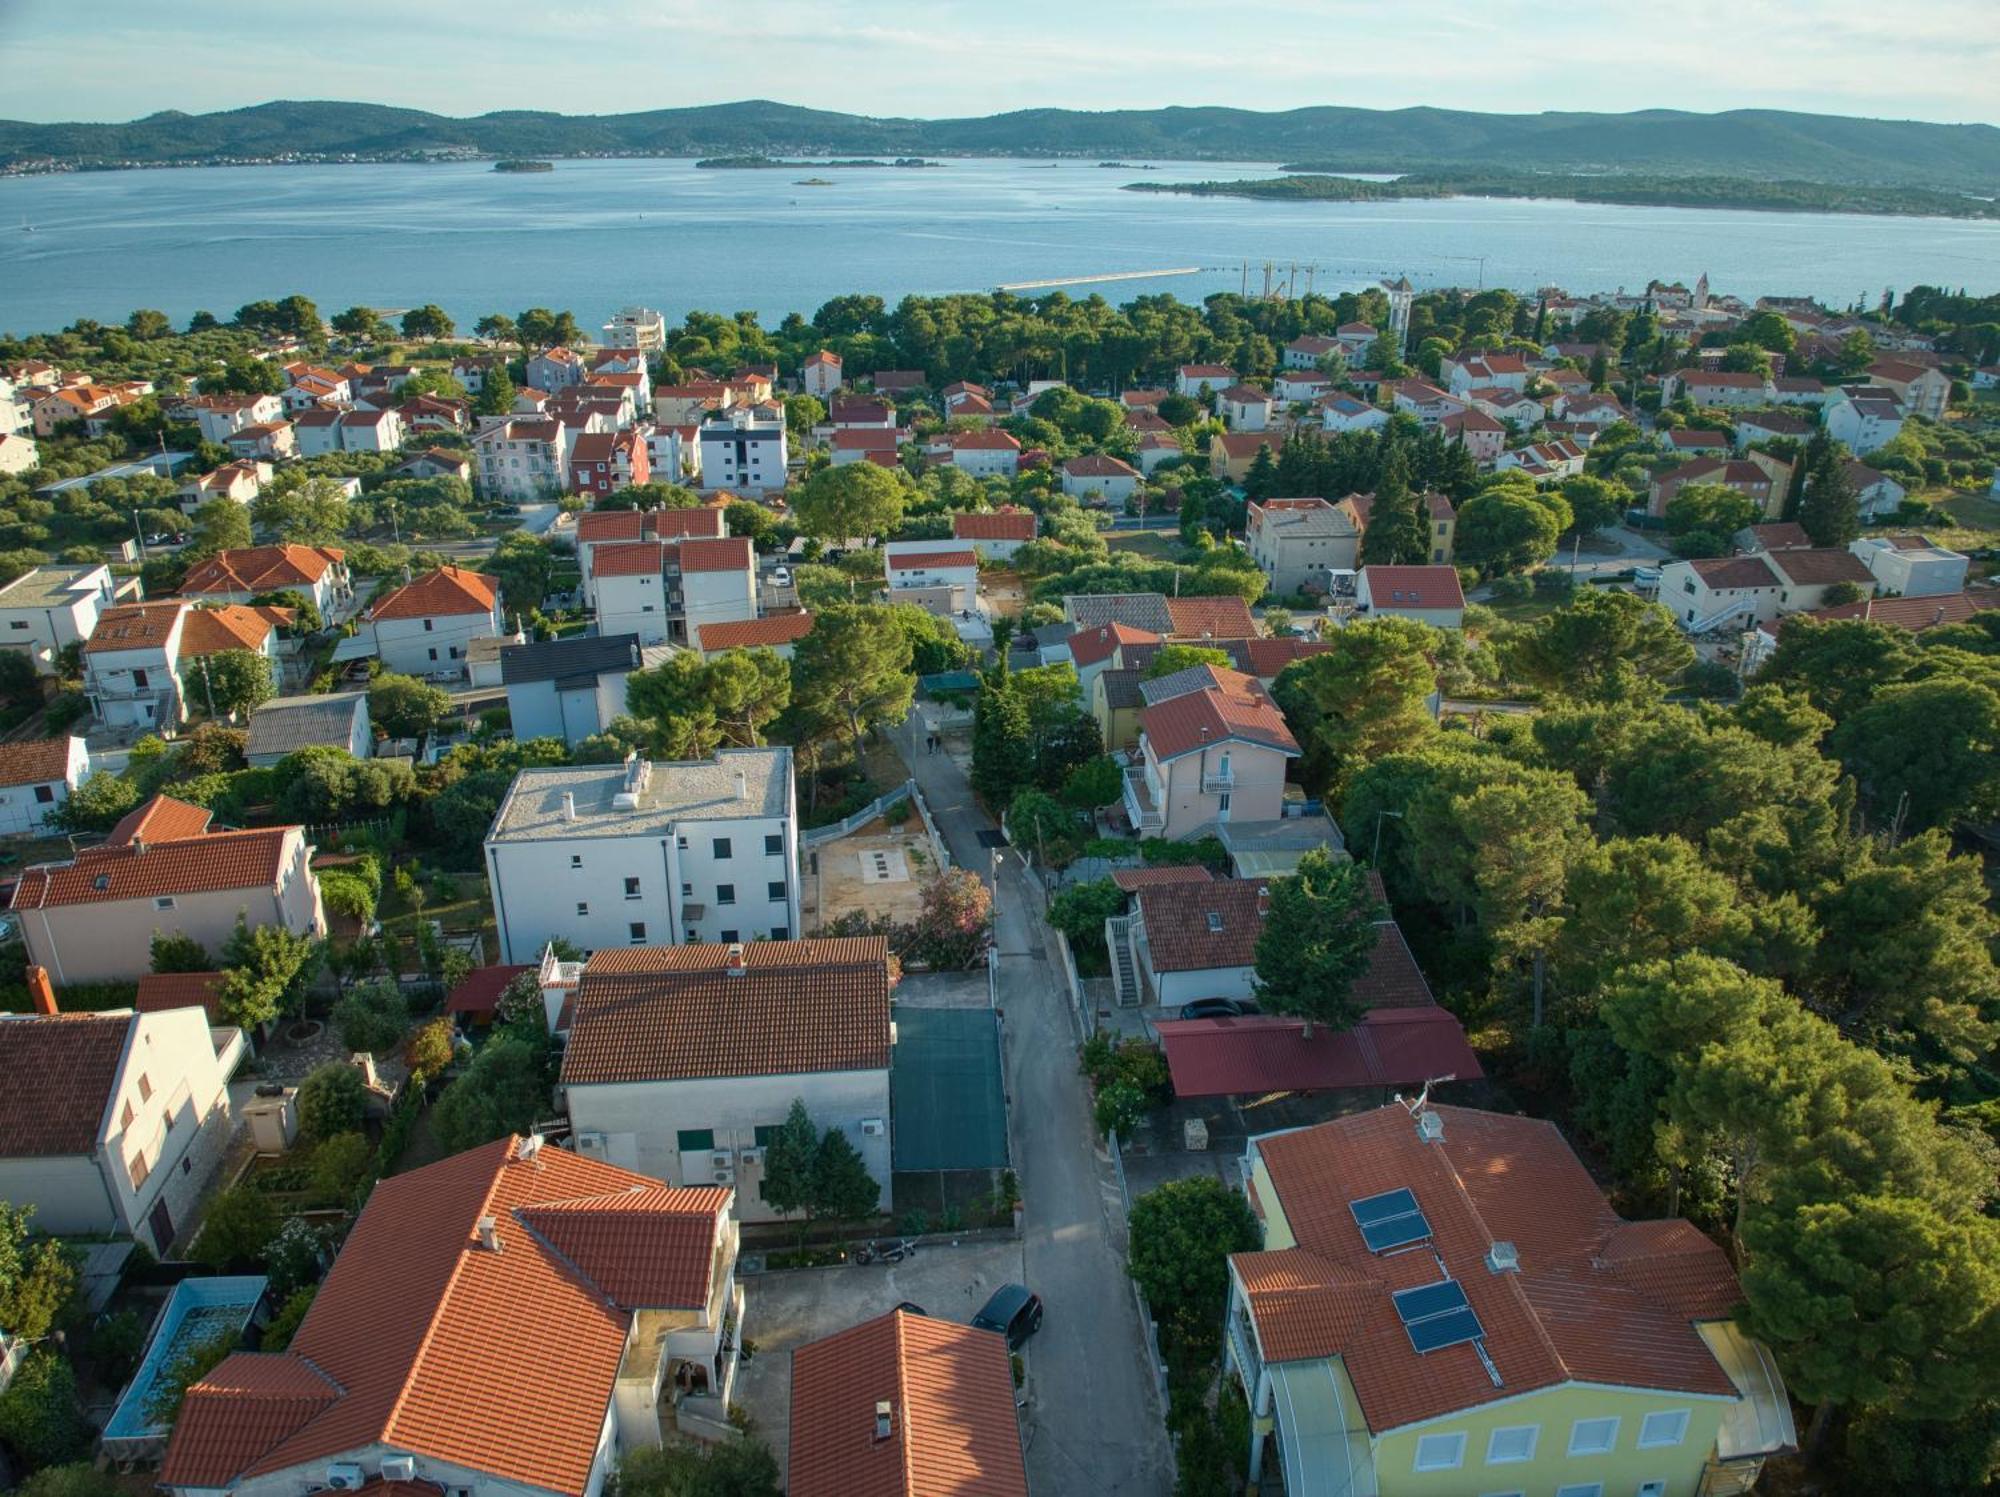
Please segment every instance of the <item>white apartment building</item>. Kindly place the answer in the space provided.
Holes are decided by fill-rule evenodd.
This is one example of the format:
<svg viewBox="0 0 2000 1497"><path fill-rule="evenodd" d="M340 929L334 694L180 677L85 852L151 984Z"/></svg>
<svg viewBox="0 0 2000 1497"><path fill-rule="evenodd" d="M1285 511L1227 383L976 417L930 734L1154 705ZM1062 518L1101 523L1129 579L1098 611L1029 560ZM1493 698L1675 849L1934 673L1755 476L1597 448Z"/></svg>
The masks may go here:
<svg viewBox="0 0 2000 1497"><path fill-rule="evenodd" d="M724 489L754 495L781 490L786 486L788 456L786 423L782 411L774 406L738 406L710 416L699 425L699 486L705 491Z"/></svg>
<svg viewBox="0 0 2000 1497"><path fill-rule="evenodd" d="M58 654L69 646L90 639L102 610L111 604L116 588L108 567L103 565L39 566L0 589L0 647L27 653L41 674L54 674Z"/></svg>
<svg viewBox="0 0 2000 1497"><path fill-rule="evenodd" d="M420 676L462 675L471 641L495 637L503 632L498 582L490 576L447 566L409 582L372 601L366 618L384 671Z"/></svg>
<svg viewBox="0 0 2000 1497"><path fill-rule="evenodd" d="M195 420L203 440L219 444L245 427L276 422L284 418L284 403L276 394L252 395L218 395L197 397L193 403Z"/></svg>
<svg viewBox="0 0 2000 1497"><path fill-rule="evenodd" d="M663 314L656 310L641 306L626 306L603 325L604 345L609 348L632 349L654 353L664 348L666 339L666 322Z"/></svg>
<svg viewBox="0 0 2000 1497"><path fill-rule="evenodd" d="M484 844L503 963L536 962L550 941L561 937L590 952L624 947L790 939L800 928L796 807L789 747L721 750L712 761L651 763L634 757L621 764L526 769L516 776Z"/></svg>
<svg viewBox="0 0 2000 1497"><path fill-rule="evenodd" d="M1903 534L1861 537L1849 543L1849 551L1862 560L1884 596L1923 597L1962 594L1970 565L1968 556L1933 544L1923 535Z"/></svg>
<svg viewBox="0 0 2000 1497"><path fill-rule="evenodd" d="M636 633L642 646L689 643L702 625L755 619L758 615L754 552L749 537L692 537L676 540L649 540L594 545L589 566L600 634Z"/></svg>
<svg viewBox="0 0 2000 1497"><path fill-rule="evenodd" d="M1904 409L1889 390L1874 386L1840 388L1822 409L1822 423L1827 433L1857 454L1864 455L1877 451L1900 434L1905 416Z"/></svg>
<svg viewBox="0 0 2000 1497"><path fill-rule="evenodd" d="M33 471L39 464L39 450L35 439L31 436L0 431L0 473L17 474ZM4 406L0 406L0 421L5 419Z"/></svg>
<svg viewBox="0 0 2000 1497"><path fill-rule="evenodd" d="M1276 498L1246 506L1246 536L1249 554L1269 580L1269 591L1276 595L1296 594L1309 585L1324 591L1329 589L1328 569L1350 570L1356 567L1361 531L1352 511L1317 497L1301 498Z"/></svg>
<svg viewBox="0 0 2000 1497"><path fill-rule="evenodd" d="M473 438L477 486L483 497L526 503L549 497L568 488L567 446L562 425L553 418L543 417L487 418Z"/></svg>
<svg viewBox="0 0 2000 1497"><path fill-rule="evenodd" d="M91 770L86 740L75 736L23 740L0 744L0 836L41 835L49 829L49 819Z"/></svg>

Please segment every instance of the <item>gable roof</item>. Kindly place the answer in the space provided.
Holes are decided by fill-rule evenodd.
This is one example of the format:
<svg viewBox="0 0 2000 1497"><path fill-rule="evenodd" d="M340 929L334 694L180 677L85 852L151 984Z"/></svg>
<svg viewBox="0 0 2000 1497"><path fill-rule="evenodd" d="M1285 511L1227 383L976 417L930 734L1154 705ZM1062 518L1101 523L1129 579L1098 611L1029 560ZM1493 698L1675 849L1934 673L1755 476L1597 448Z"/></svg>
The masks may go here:
<svg viewBox="0 0 2000 1497"><path fill-rule="evenodd" d="M1080 594L1064 595L1063 602L1066 614L1077 629L1094 628L1113 623L1127 624L1163 637L1172 632L1173 623L1164 595L1156 593L1129 594Z"/></svg>
<svg viewBox="0 0 2000 1497"><path fill-rule="evenodd" d="M767 615L757 619L699 624L696 631L698 648L702 650L773 648L798 642L812 630L813 616L810 612L799 611Z"/></svg>
<svg viewBox="0 0 2000 1497"><path fill-rule="evenodd" d="M218 1487L319 1462L355 1447L382 1444L519 1484L579 1495L587 1484L634 1309L686 1306L704 1232L711 1252L733 1194L725 1189L667 1190L657 1181L549 1147L525 1160L511 1136L378 1184L286 1353L235 1353L190 1390L169 1444L160 1479L170 1485ZM495 1218L501 1250L481 1247L478 1221Z"/></svg>
<svg viewBox="0 0 2000 1497"><path fill-rule="evenodd" d="M968 549L942 549L934 551L902 553L888 558L887 567L889 571L917 571L950 568L963 568L976 567L978 563L976 553Z"/></svg>
<svg viewBox="0 0 2000 1497"><path fill-rule="evenodd" d="M1748 533L1759 548L1766 551L1811 548L1811 539L1803 526L1795 522L1774 522L1765 524L1758 524L1747 527Z"/></svg>
<svg viewBox="0 0 2000 1497"><path fill-rule="evenodd" d="M731 947L720 945L598 950L584 968L562 1071L564 1085L886 1069L890 1053L889 996L892 985L885 937L752 942L737 948L743 969L730 972Z"/></svg>
<svg viewBox="0 0 2000 1497"><path fill-rule="evenodd" d="M71 746L75 738L61 737L0 743L0 786L27 786L67 780Z"/></svg>
<svg viewBox="0 0 2000 1497"><path fill-rule="evenodd" d="M1697 1322L1725 1319L1742 1297L1723 1251L1685 1222L1627 1223L1618 1218L1555 1128L1546 1122L1451 1107L1433 1107L1445 1129L1440 1142L1423 1142L1406 1107L1394 1104L1306 1129L1255 1141L1296 1247L1233 1255L1231 1269L1244 1287L1264 1356L1278 1363L1341 1357L1369 1430L1378 1433L1571 1381L1734 1398L1736 1389L1694 1328ZM1498 1387L1474 1347L1460 1343L1422 1355L1413 1350L1390 1295L1438 1281L1441 1269L1460 1285L1479 1322ZM1430 1252L1371 1254L1349 1212L1349 1202L1399 1188L1411 1190L1431 1227ZM1510 1241L1519 1249L1518 1272L1491 1273L1483 1260L1495 1240Z"/></svg>
<svg viewBox="0 0 2000 1497"><path fill-rule="evenodd" d="M960 540L1012 541L1032 541L1036 536L1037 518L1032 512L1012 507L989 513L956 513L953 518L953 537Z"/></svg>
<svg viewBox="0 0 2000 1497"><path fill-rule="evenodd" d="M1211 872L1202 864L1189 864L1121 869L1114 870L1111 877L1117 888L1128 893L1135 893L1141 889L1162 885L1186 883L1209 883L1214 881Z"/></svg>
<svg viewBox="0 0 2000 1497"><path fill-rule="evenodd" d="M1140 714L1141 729L1155 757L1163 762L1228 740L1273 750L1289 758L1299 756L1299 747L1276 704L1256 677L1210 667L1215 685L1147 705Z"/></svg>
<svg viewBox="0 0 2000 1497"><path fill-rule="evenodd" d="M1028 1491L1006 1339L995 1333L897 1309L793 1351L787 1488L791 1497L1023 1497ZM891 1430L886 1440L876 1438L877 1409L887 1403Z"/></svg>
<svg viewBox="0 0 2000 1497"><path fill-rule="evenodd" d="M208 830L213 815L208 809L159 793L130 812L114 825L105 845L119 847L138 841L159 843L200 836Z"/></svg>
<svg viewBox="0 0 2000 1497"><path fill-rule="evenodd" d="M372 620L396 620L491 613L499 596L499 583L492 577L447 565L394 589L371 604L367 616Z"/></svg>
<svg viewBox="0 0 2000 1497"><path fill-rule="evenodd" d="M134 1009L142 1013L161 1012L180 1008L195 1007L203 1009L211 1026L225 1023L220 1004L220 993L224 974L218 971L176 973L148 973L139 977Z"/></svg>
<svg viewBox="0 0 2000 1497"><path fill-rule="evenodd" d="M246 753L253 756L291 753L310 746L330 746L346 749L350 745L357 716L365 712L366 692L350 692L273 698L253 710L250 718Z"/></svg>
<svg viewBox="0 0 2000 1497"><path fill-rule="evenodd" d="M1276 1092L1305 1092L1367 1087L1414 1086L1444 1076L1471 1081L1484 1072L1456 1017L1438 1006L1370 1009L1351 1029L1340 1031L1317 1025L1309 1037L1301 1020L1265 1015L1195 1020L1168 1020L1156 1024L1177 1097L1265 1095Z"/></svg>
<svg viewBox="0 0 2000 1497"><path fill-rule="evenodd" d="M628 633L612 635L583 635L504 646L499 652L503 686L549 681L566 684L597 680L601 675L638 670L643 662L638 634Z"/></svg>
<svg viewBox="0 0 2000 1497"><path fill-rule="evenodd" d="M1257 635L1258 629L1241 595L1229 595L1169 597L1164 601L1172 626L1170 635L1188 639L1247 639Z"/></svg>
<svg viewBox="0 0 2000 1497"><path fill-rule="evenodd" d="M208 833L201 836L156 843L136 839L128 845L81 849L71 863L38 865L23 872L11 905L15 909L42 909L75 904L106 903L183 894L275 887L283 870L288 839L303 828L283 826Z"/></svg>
<svg viewBox="0 0 2000 1497"><path fill-rule="evenodd" d="M1371 605L1376 609L1414 608L1428 610L1462 609L1464 605L1463 591L1455 568L1447 565L1371 565L1361 568L1361 576L1367 580Z"/></svg>
<svg viewBox="0 0 2000 1497"><path fill-rule="evenodd" d="M1160 642L1161 635L1117 621L1092 628L1080 630L1069 637L1068 644L1074 664L1082 668L1109 659L1123 645Z"/></svg>
<svg viewBox="0 0 2000 1497"><path fill-rule="evenodd" d="M1770 551L1765 559L1791 584L1801 586L1815 586L1847 581L1867 586L1873 583L1874 577L1862 559L1843 548L1809 548Z"/></svg>
<svg viewBox="0 0 2000 1497"><path fill-rule="evenodd" d="M117 606L105 609L100 615L85 648L86 653L164 647L187 604L178 600Z"/></svg>
<svg viewBox="0 0 2000 1497"><path fill-rule="evenodd" d="M1180 880L1150 884L1135 891L1154 971L1164 973L1244 967L1254 963L1255 947L1263 926L1268 894L1267 879L1202 881Z"/></svg>
<svg viewBox="0 0 2000 1497"><path fill-rule="evenodd" d="M1101 454L1087 454L1069 458L1061 465L1065 476L1080 478L1136 478L1140 476L1137 471L1127 464L1116 458Z"/></svg>
<svg viewBox="0 0 2000 1497"><path fill-rule="evenodd" d="M94 1149L136 1018L131 1014L0 1015L0 1158L87 1155Z"/></svg>
<svg viewBox="0 0 2000 1497"><path fill-rule="evenodd" d="M198 656L233 650L262 651L274 628L289 625L296 615L295 610L267 605L243 605L231 603L213 607L195 607L188 610L182 629L180 652L183 656Z"/></svg>
<svg viewBox="0 0 2000 1497"><path fill-rule="evenodd" d="M1790 615L1778 622L1781 630L1795 620L1808 619L1817 621L1858 620L1886 625L1918 633L1939 625L1962 622L1986 610L2000 607L2000 594L1990 593L1972 594L1962 593L1909 597L1871 598Z"/></svg>

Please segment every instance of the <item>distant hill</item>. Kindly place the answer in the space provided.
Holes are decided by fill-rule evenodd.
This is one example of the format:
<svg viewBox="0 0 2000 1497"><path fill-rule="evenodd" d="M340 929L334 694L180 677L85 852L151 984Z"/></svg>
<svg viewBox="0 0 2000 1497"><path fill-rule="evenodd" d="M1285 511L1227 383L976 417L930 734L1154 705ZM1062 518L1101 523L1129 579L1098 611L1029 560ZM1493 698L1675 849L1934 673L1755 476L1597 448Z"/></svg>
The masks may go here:
<svg viewBox="0 0 2000 1497"><path fill-rule="evenodd" d="M292 159L399 158L445 153L538 158L581 155L796 156L1010 155L1284 161L1304 171L1413 171L1460 167L1577 173L1636 173L1925 187L2000 194L2000 128L1754 110L1707 114L1657 109L1624 114L1499 115L1425 108L1385 111L1330 106L1266 113L1219 107L1094 112L1044 108L961 120L878 119L757 101L596 117L510 110L462 120L415 110L354 103L281 101L202 116L169 111L124 124L0 122L0 169Z"/></svg>

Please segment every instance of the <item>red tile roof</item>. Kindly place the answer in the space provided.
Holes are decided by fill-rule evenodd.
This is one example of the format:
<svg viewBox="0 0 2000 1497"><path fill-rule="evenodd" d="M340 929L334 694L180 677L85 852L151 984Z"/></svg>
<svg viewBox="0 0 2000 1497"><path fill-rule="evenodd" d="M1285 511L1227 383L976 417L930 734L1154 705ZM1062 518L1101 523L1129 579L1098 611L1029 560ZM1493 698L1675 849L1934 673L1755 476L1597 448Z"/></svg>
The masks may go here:
<svg viewBox="0 0 2000 1497"><path fill-rule="evenodd" d="M1020 451L1020 442L1009 433L996 429L956 432L947 439L953 452L981 450L1006 451Z"/></svg>
<svg viewBox="0 0 2000 1497"><path fill-rule="evenodd" d="M528 965L501 964L474 969L450 991L445 1008L446 1013L495 1014L500 996L516 977L535 968Z"/></svg>
<svg viewBox="0 0 2000 1497"><path fill-rule="evenodd" d="M1962 622L1987 609L2000 608L2000 594L1989 593L1975 594L1960 593L1929 596L1867 599L1791 615L1780 621L1780 630L1799 618L1820 621L1861 620L1918 632L1944 624Z"/></svg>
<svg viewBox="0 0 2000 1497"><path fill-rule="evenodd" d="M1810 548L1813 542L1803 526L1794 522L1779 522L1775 523L1753 525L1747 528L1763 550L1796 549Z"/></svg>
<svg viewBox="0 0 2000 1497"><path fill-rule="evenodd" d="M1861 558L1842 548L1804 548L1769 552L1767 560L1789 583L1798 586L1816 586L1845 581L1870 586L1875 578Z"/></svg>
<svg viewBox="0 0 2000 1497"><path fill-rule="evenodd" d="M1263 746L1296 758L1299 748L1283 716L1263 686L1253 677L1218 668L1213 673L1219 684L1150 705L1140 713L1140 727L1155 756L1163 761L1229 740Z"/></svg>
<svg viewBox="0 0 2000 1497"><path fill-rule="evenodd" d="M1287 666L1297 660L1330 651L1333 647L1330 642L1287 636L1274 638L1256 638L1240 641L1249 673L1263 680L1273 680Z"/></svg>
<svg viewBox="0 0 2000 1497"><path fill-rule="evenodd" d="M219 997L224 974L220 972L193 972L189 973L151 973L140 976L134 1006L138 1012L158 1012L187 1007L204 1008L210 1023L219 1025L225 1022L220 1006Z"/></svg>
<svg viewBox="0 0 2000 1497"><path fill-rule="evenodd" d="M205 808L163 794L155 796L130 812L116 824L109 835L106 845L116 847L139 841L155 844L201 836L207 831L213 814Z"/></svg>
<svg viewBox="0 0 2000 1497"><path fill-rule="evenodd" d="M1779 586L1779 579L1762 554L1725 558L1706 558L1691 560L1688 564L1708 589L1721 590L1773 587Z"/></svg>
<svg viewBox="0 0 2000 1497"><path fill-rule="evenodd" d="M1258 635L1258 628L1245 602L1239 595L1171 597L1166 599L1165 604L1173 626L1172 637L1183 639L1247 639Z"/></svg>
<svg viewBox="0 0 2000 1497"><path fill-rule="evenodd" d="M38 865L23 872L11 907L20 910L231 890L275 888L285 865L288 837L303 830L296 826L215 832L178 841L98 847L82 849L72 863Z"/></svg>
<svg viewBox="0 0 2000 1497"><path fill-rule="evenodd" d="M1156 1024L1177 1097L1259 1095L1287 1091L1319 1091L1359 1087L1414 1086L1445 1076L1467 1081L1484 1075L1456 1017L1440 1007L1409 1009L1388 1008L1367 1012L1352 1030L1334 1031L1321 1024L1308 1039L1301 1020L1266 1015L1185 1021L1171 1020Z"/></svg>
<svg viewBox="0 0 2000 1497"><path fill-rule="evenodd" d="M593 576L600 579L623 576L659 575L664 568L665 547L657 541L634 541L628 542L597 543L591 554L591 568Z"/></svg>
<svg viewBox="0 0 2000 1497"><path fill-rule="evenodd" d="M1445 565L1369 565L1361 570L1368 582L1371 600L1376 609L1401 607L1431 610L1463 609L1464 598L1456 569Z"/></svg>
<svg viewBox="0 0 2000 1497"><path fill-rule="evenodd" d="M183 624L180 652L183 657L204 655L233 650L263 652L272 630L290 625L297 614L294 609L264 605L224 604L218 607L190 608Z"/></svg>
<svg viewBox="0 0 2000 1497"><path fill-rule="evenodd" d="M1027 1487L1010 1363L1004 1338L993 1332L896 1310L793 1351L788 1488L791 1497L1026 1497ZM887 1438L876 1438L878 1407L888 1405L890 1428Z"/></svg>
<svg viewBox="0 0 2000 1497"><path fill-rule="evenodd" d="M190 568L179 590L184 594L207 592L264 592L317 583L330 568L344 561L345 551L333 548L282 544L219 552Z"/></svg>
<svg viewBox="0 0 2000 1497"><path fill-rule="evenodd" d="M1227 458L1253 457L1259 448L1269 447L1275 455L1281 441L1277 434L1268 432L1250 432L1244 433L1227 432L1214 434L1211 438L1212 444L1220 446Z"/></svg>
<svg viewBox="0 0 2000 1497"><path fill-rule="evenodd" d="M1010 508L990 513L958 513L953 516L953 536L961 540L1014 541L1024 542L1034 540L1038 521L1033 513L1022 509Z"/></svg>
<svg viewBox="0 0 2000 1497"><path fill-rule="evenodd" d="M1070 636L1067 642L1074 665L1084 668L1110 658L1121 646L1142 643L1160 643L1163 637L1150 631L1121 623L1110 624L1082 630Z"/></svg>
<svg viewBox="0 0 2000 1497"><path fill-rule="evenodd" d="M805 637L812 628L813 616L809 611L769 615L760 619L703 624L697 627L698 648L705 652L722 649L776 647L793 643Z"/></svg>
<svg viewBox="0 0 2000 1497"><path fill-rule="evenodd" d="M583 971L561 1077L565 1085L882 1069L890 1063L889 996L892 983L884 937L752 942L741 948L744 970L729 972L730 948L719 944L663 948L621 948L596 951Z"/></svg>
<svg viewBox="0 0 2000 1497"><path fill-rule="evenodd" d="M748 572L754 563L752 541L746 536L731 537L690 537L679 542L677 546L679 565L683 572Z"/></svg>
<svg viewBox="0 0 2000 1497"><path fill-rule="evenodd" d="M1062 465L1062 470L1067 476L1079 478L1136 478L1140 476L1137 471L1119 459L1101 454L1085 454L1067 459Z"/></svg>
<svg viewBox="0 0 2000 1497"><path fill-rule="evenodd" d="M947 568L977 567L977 555L970 549L947 549L937 551L905 553L889 558L887 565L890 571L933 570Z"/></svg>
<svg viewBox="0 0 2000 1497"><path fill-rule="evenodd" d="M68 735L54 738L22 741L0 744L0 786L25 786L66 781L72 740Z"/></svg>
<svg viewBox="0 0 2000 1497"><path fill-rule="evenodd" d="M375 600L369 608L370 620L397 620L491 613L498 598L499 584L493 577L451 566L445 566L412 581Z"/></svg>
<svg viewBox="0 0 2000 1497"><path fill-rule="evenodd" d="M1138 910L1144 925L1152 970L1162 973L1215 970L1248 966L1254 962L1255 947L1263 929L1268 880L1223 880L1204 882L1178 881L1152 884L1136 890Z"/></svg>
<svg viewBox="0 0 2000 1497"><path fill-rule="evenodd" d="M65 1014L0 1016L0 1158L87 1155L93 1151L117 1080L134 1021L130 1014Z"/></svg>
<svg viewBox="0 0 2000 1497"><path fill-rule="evenodd" d="M878 451L893 452L898 447L900 434L894 429L870 427L856 427L836 430L832 435L831 446L834 451L868 453Z"/></svg>
<svg viewBox="0 0 2000 1497"><path fill-rule="evenodd" d="M124 650L137 650L164 647L186 605L182 602L170 601L118 606L106 609L100 615L85 649L87 653Z"/></svg>
<svg viewBox="0 0 2000 1497"><path fill-rule="evenodd" d="M732 1194L725 1190L668 1190L656 1181L549 1147L523 1161L510 1137L379 1183L285 1354L235 1354L190 1390L171 1438L160 1479L171 1486L232 1487L253 1476L321 1467L328 1456L380 1444L519 1485L581 1495L587 1482L635 1309L683 1306L693 1288L700 1235L719 1233ZM500 1251L480 1246L480 1218L496 1219Z"/></svg>
<svg viewBox="0 0 2000 1497"><path fill-rule="evenodd" d="M1207 867L1197 864L1114 870L1111 877L1116 887L1128 893L1134 893L1142 889L1156 886L1187 883L1207 884L1214 880Z"/></svg>
<svg viewBox="0 0 2000 1497"><path fill-rule="evenodd" d="M1735 1388L1693 1327L1696 1322L1726 1319L1742 1297L1723 1251L1684 1223L1625 1223L1618 1218L1552 1124L1451 1107L1433 1107L1445 1127L1442 1142L1423 1142L1407 1109L1394 1104L1315 1127L1256 1141L1296 1248L1232 1256L1231 1267L1244 1286L1265 1358L1274 1362L1342 1358L1369 1430L1382 1432L1572 1381L1733 1397ZM1496 1388L1475 1348L1461 1343L1421 1355L1412 1348L1393 1305L1392 1292L1438 1281L1439 1266L1460 1284L1483 1329L1483 1346L1500 1380ZM1375 1256L1363 1244L1348 1203L1401 1187L1413 1192L1430 1225L1433 1251ZM1483 1261L1495 1239L1516 1245L1520 1269L1496 1274Z"/></svg>

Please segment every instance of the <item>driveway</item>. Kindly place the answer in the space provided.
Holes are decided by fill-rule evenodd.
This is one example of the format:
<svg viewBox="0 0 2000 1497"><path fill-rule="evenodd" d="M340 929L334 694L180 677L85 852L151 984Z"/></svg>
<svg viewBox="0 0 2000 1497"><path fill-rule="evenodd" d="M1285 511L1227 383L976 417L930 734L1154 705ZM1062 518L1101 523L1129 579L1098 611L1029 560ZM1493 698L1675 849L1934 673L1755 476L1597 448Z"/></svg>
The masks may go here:
<svg viewBox="0 0 2000 1497"><path fill-rule="evenodd" d="M1087 1089L1072 1057L1078 1042L1037 901L1017 857L1002 856L995 902L999 1005L1004 1013L1003 1056L1013 1148L1024 1204L1024 1281L1042 1296L1048 1314L1029 1368L1032 1397L1024 1422L1030 1487L1040 1491L1157 1495L1171 1488L1164 1424L1124 1257L1126 1224L1114 1175L1092 1125ZM956 862L985 877L994 866L979 836L994 826L978 807L955 756L925 754L906 731L896 739Z"/></svg>
<svg viewBox="0 0 2000 1497"><path fill-rule="evenodd" d="M773 1448L782 1476L787 1462L792 1352L798 1347L889 1311L902 1301L914 1302L935 1318L967 1323L996 1287L1023 1279L1021 1243L1010 1240L925 1248L903 1263L744 1275L745 1333L756 1354L739 1368L734 1400L754 1418L759 1435ZM1030 1398L1045 1381L1038 1374L1049 1327L1024 1348Z"/></svg>

